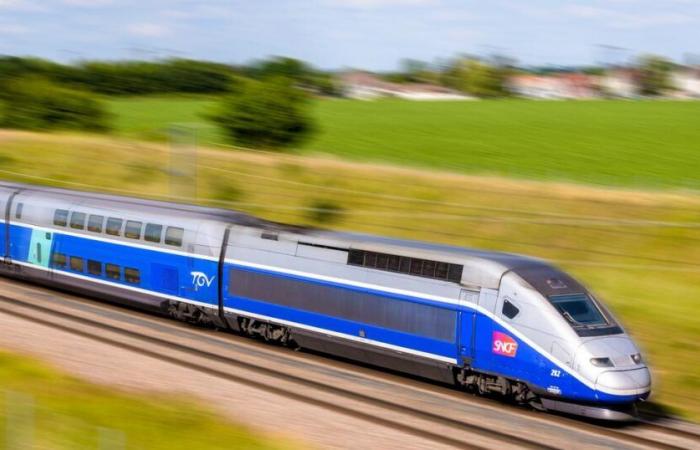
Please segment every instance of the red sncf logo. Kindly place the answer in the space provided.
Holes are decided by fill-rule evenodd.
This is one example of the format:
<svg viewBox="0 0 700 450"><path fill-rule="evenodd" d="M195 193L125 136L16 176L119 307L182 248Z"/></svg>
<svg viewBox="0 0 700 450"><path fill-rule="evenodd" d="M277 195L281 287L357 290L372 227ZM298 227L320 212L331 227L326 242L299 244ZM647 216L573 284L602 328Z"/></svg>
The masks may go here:
<svg viewBox="0 0 700 450"><path fill-rule="evenodd" d="M505 356L511 357L515 357L517 352L518 344L515 340L508 335L494 330L492 337L492 349L493 353Z"/></svg>

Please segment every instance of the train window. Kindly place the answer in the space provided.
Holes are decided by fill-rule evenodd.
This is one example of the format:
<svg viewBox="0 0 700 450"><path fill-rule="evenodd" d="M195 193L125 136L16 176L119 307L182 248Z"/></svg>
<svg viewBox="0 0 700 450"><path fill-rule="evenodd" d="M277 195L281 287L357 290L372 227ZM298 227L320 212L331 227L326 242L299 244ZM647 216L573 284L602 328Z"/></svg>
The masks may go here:
<svg viewBox="0 0 700 450"><path fill-rule="evenodd" d="M69 213L67 210L60 210L60 209L55 211L53 224L59 226L66 226L67 224L68 217Z"/></svg>
<svg viewBox="0 0 700 450"><path fill-rule="evenodd" d="M519 311L519 309L512 303L509 300L505 299L503 304L502 311L503 315L510 319L512 319L518 315Z"/></svg>
<svg viewBox="0 0 700 450"><path fill-rule="evenodd" d="M70 223L70 227L74 229L79 229L81 230L85 228L86 215L87 214L78 212L74 212L71 214Z"/></svg>
<svg viewBox="0 0 700 450"><path fill-rule="evenodd" d="M65 254L59 253L54 253L52 257L52 266L55 268L65 268L67 264L67 258Z"/></svg>
<svg viewBox="0 0 700 450"><path fill-rule="evenodd" d="M94 215L90 215L88 221L88 225L87 229L91 232L100 233L102 232L104 220L104 216Z"/></svg>
<svg viewBox="0 0 700 450"><path fill-rule="evenodd" d="M92 260L88 260L88 264L87 265L89 274L101 276L102 274L102 263L97 261Z"/></svg>
<svg viewBox="0 0 700 450"><path fill-rule="evenodd" d="M23 204L24 203L18 203L17 206L15 215L16 219L20 219L22 218Z"/></svg>
<svg viewBox="0 0 700 450"><path fill-rule="evenodd" d="M107 219L106 232L108 235L119 236L121 235L121 231L123 220L116 218L111 218L111 217Z"/></svg>
<svg viewBox="0 0 700 450"><path fill-rule="evenodd" d="M163 226L150 223L146 225L145 234L145 240L150 242L159 243L161 242L161 238Z"/></svg>
<svg viewBox="0 0 700 450"><path fill-rule="evenodd" d="M74 271L83 272L84 268L84 262L83 258L71 256L70 259L70 269Z"/></svg>
<svg viewBox="0 0 700 450"><path fill-rule="evenodd" d="M134 221L127 221L125 228L124 236L131 239L140 239L141 237L142 222Z"/></svg>
<svg viewBox="0 0 700 450"><path fill-rule="evenodd" d="M125 268L124 271L125 280L130 283L135 284L139 284L141 279L140 278L140 272L138 269L132 268Z"/></svg>
<svg viewBox="0 0 700 450"><path fill-rule="evenodd" d="M575 328L579 327L607 325L608 321L591 298L582 292L581 294L573 294L553 295L548 297L550 301L571 325Z"/></svg>
<svg viewBox="0 0 700 450"><path fill-rule="evenodd" d="M121 271L120 266L114 264L110 264L108 263L106 264L105 265L105 271L107 278L115 280L120 280L121 278Z"/></svg>
<svg viewBox="0 0 700 450"><path fill-rule="evenodd" d="M183 228L172 227L168 227L166 232L165 241L166 245L178 246L178 247L182 246L184 232Z"/></svg>

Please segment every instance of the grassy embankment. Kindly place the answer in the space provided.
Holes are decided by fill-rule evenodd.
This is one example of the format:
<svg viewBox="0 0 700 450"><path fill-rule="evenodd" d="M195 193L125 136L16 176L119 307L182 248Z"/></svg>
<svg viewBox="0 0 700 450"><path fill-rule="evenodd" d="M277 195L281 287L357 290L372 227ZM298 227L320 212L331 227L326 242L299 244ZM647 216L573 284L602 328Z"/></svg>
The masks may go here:
<svg viewBox="0 0 700 450"><path fill-rule="evenodd" d="M513 176L519 178L560 180L646 188L673 187L700 188L700 102L656 101L633 102L625 101L557 101L543 102L517 100L466 102L410 102L395 100L368 102L341 100L321 100L314 105L319 124L319 133L304 145L304 153L324 153L361 161L376 161L437 168L460 172ZM200 127L200 140L204 143L222 143L224 137L203 117L213 106L216 99L205 97L112 99L109 104L117 116L116 133L135 138L163 139L170 123L187 123Z"/></svg>
<svg viewBox="0 0 700 450"><path fill-rule="evenodd" d="M581 185L471 176L348 163L329 158L201 149L198 158L198 190L201 203L232 206L273 220L309 224L316 222L310 209L319 204L334 204L343 209L331 227L529 254L553 260L586 282L612 307L645 350L655 374L655 400L695 420L700 420L700 317L697 313L700 289L700 194L669 189L663 192L597 188ZM1 177L73 187L95 188L156 196L168 193L167 146L121 139L65 135L44 135L0 132ZM653 178L667 172L666 166L638 161L640 176Z"/></svg>
<svg viewBox="0 0 700 450"><path fill-rule="evenodd" d="M186 400L163 395L147 397L134 394L121 393L67 376L31 359L0 352L0 448L10 441L28 445L27 439L31 439L35 447L62 450L105 448L126 449L222 449L229 448L252 449L284 449L292 446L259 435L239 425L227 422L199 405ZM14 433L11 437L6 436L7 431ZM14 426L9 430L8 419Z"/></svg>

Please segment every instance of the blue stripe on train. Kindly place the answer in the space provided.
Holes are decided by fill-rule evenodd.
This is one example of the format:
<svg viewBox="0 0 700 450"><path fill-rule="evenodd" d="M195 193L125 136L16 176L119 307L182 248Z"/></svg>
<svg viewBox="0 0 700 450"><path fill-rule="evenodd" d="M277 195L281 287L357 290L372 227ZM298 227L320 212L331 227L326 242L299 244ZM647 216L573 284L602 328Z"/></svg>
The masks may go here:
<svg viewBox="0 0 700 450"><path fill-rule="evenodd" d="M447 358L456 359L456 348L454 343L440 341L367 324L347 320L316 313L258 301L240 297L229 297L225 297L225 307L249 312L286 321L356 337L364 337L368 339L417 351L442 356Z"/></svg>
<svg viewBox="0 0 700 450"><path fill-rule="evenodd" d="M53 234L51 254L58 252L65 255L83 258L83 270L79 272L71 270L69 260L65 269L59 269L64 273L74 273L112 283L139 288L158 294L174 296L218 307L217 283L195 283L194 279L197 273L216 274L218 269L217 262L200 258L163 252L156 248L148 249L133 247L117 242L107 242L65 234L51 230ZM38 230L12 224L11 235L12 244L11 254L14 261L29 262L31 237L33 233L46 233L46 230ZM129 283L124 279L123 268L131 268L140 270L140 284ZM119 280L107 278L104 266L108 263L120 266L122 273ZM92 275L87 271L88 259L102 263L102 275Z"/></svg>

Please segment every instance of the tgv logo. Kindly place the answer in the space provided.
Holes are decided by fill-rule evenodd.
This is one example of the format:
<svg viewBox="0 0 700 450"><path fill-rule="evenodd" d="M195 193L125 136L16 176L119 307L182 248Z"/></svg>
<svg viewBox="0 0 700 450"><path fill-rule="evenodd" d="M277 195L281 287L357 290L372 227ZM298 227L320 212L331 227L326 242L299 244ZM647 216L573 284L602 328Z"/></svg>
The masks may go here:
<svg viewBox="0 0 700 450"><path fill-rule="evenodd" d="M493 353L505 356L511 357L515 357L517 352L518 344L515 340L508 335L494 330L492 337L492 349Z"/></svg>
<svg viewBox="0 0 700 450"><path fill-rule="evenodd" d="M198 271L191 272L192 279L192 283L196 291L200 288L206 287L210 287L216 277L212 276L210 279L205 273Z"/></svg>

